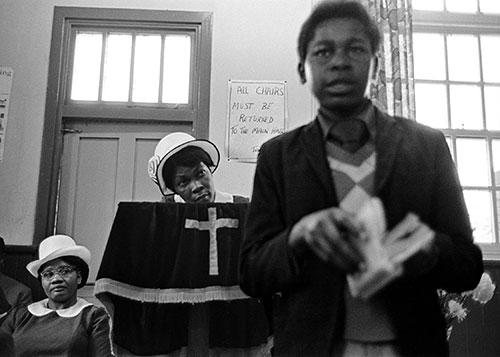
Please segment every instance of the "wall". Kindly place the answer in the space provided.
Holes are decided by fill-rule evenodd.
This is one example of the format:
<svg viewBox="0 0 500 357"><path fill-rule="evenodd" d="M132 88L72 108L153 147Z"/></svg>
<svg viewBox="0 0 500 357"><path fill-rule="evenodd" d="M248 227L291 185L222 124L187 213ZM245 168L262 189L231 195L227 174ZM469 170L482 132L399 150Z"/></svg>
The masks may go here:
<svg viewBox="0 0 500 357"><path fill-rule="evenodd" d="M12 67L14 72L3 160L0 164L0 234L8 244L31 244L33 239L38 178L41 145L44 114L51 32L54 6L70 6L198 11L213 12L213 32L209 138L221 149L225 148L226 138L226 123L227 83L228 79L253 80L287 80L289 96L288 111L289 115L288 128L293 128L310 120L312 113L312 99L306 88L299 83L296 68L297 63L296 40L300 25L310 11L312 1L306 0L171 0L42 0L0 0L0 66ZM255 164L228 162L224 154L220 168L215 175L216 187L229 192L250 195Z"/></svg>

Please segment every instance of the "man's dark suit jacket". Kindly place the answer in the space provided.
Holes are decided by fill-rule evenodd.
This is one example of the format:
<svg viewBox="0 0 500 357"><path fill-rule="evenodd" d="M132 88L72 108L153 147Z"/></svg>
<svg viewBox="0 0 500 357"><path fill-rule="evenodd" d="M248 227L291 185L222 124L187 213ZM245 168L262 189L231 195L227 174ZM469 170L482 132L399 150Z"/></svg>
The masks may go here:
<svg viewBox="0 0 500 357"><path fill-rule="evenodd" d="M255 174L253 193L247 220L245 240L241 252L240 273L242 291L256 298L276 294L274 301L274 356L332 356L334 345L342 339L344 319L343 296L346 282L345 274L321 262L310 253L299 256L288 247L287 240L290 229L302 216L325 208L339 206L326 157L321 129L316 121L274 138L261 146ZM443 135L440 131L420 125L410 120L393 117L376 110L376 141L377 162L375 176L375 194L383 201L389 230L404 218L408 212L413 212L436 232L437 263L425 273L417 266L407 266L405 277L394 282L381 292L399 335L398 344L403 355L448 356L444 320L441 314L436 289L441 288L454 292L474 289L483 271L481 251L473 242L470 224L456 170Z"/></svg>
<svg viewBox="0 0 500 357"><path fill-rule="evenodd" d="M10 305L10 308L12 308L29 304L32 302L32 296L31 289L22 283L0 272L0 286L3 290L6 299Z"/></svg>

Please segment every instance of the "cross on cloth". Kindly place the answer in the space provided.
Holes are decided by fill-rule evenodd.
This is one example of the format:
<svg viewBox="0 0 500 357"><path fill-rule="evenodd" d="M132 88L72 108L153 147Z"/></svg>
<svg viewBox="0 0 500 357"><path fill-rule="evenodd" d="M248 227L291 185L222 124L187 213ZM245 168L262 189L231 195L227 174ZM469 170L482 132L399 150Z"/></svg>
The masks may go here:
<svg viewBox="0 0 500 357"><path fill-rule="evenodd" d="M201 221L189 219L186 219L185 224L185 228L188 229L209 230L209 275L218 275L218 262L217 239L217 229L225 227L232 228L237 228L239 223L238 219L225 218L221 218L217 219L216 207L208 207L208 221Z"/></svg>

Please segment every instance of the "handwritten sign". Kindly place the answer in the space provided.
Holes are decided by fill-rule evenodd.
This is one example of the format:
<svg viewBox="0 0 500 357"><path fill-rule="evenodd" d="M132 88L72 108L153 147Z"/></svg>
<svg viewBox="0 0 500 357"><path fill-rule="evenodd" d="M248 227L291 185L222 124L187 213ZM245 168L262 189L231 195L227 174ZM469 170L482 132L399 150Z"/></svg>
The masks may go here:
<svg viewBox="0 0 500 357"><path fill-rule="evenodd" d="M277 135L284 133L287 114L287 94L286 81L242 81L230 80L228 91L228 123L227 148L228 158L243 161L256 161L260 147L264 142Z"/></svg>

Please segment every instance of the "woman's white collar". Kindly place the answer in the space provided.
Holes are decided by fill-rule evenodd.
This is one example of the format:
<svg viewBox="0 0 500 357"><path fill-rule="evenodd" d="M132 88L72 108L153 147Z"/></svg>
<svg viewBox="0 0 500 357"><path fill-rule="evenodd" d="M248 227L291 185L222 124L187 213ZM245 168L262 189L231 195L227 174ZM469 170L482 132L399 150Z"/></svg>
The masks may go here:
<svg viewBox="0 0 500 357"><path fill-rule="evenodd" d="M57 310L53 310L48 308L48 298L31 304L27 307L29 312L35 316L41 317L48 314L52 312L56 312L60 317L74 317L78 315L84 308L92 304L81 298L77 298L77 302L69 308Z"/></svg>

